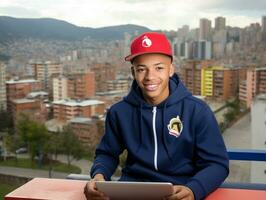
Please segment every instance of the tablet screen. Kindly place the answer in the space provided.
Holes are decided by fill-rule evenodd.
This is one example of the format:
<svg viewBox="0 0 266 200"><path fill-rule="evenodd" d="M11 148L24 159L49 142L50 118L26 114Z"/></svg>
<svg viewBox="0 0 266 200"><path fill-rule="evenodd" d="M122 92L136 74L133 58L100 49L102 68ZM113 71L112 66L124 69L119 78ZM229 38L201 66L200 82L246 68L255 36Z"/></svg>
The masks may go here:
<svg viewBox="0 0 266 200"><path fill-rule="evenodd" d="M173 193L173 186L171 183L161 182L132 182L110 181L97 181L95 186L99 189L98 190L104 193L113 200L132 199L149 199L158 200Z"/></svg>

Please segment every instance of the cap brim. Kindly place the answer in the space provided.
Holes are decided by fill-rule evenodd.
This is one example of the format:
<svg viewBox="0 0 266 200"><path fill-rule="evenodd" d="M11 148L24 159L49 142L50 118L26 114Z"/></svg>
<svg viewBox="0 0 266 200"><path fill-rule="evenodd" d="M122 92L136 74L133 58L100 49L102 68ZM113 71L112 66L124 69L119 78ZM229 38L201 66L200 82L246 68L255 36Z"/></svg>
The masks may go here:
<svg viewBox="0 0 266 200"><path fill-rule="evenodd" d="M129 55L125 57L125 61L133 61L131 60L138 56L145 54L149 54L156 53L165 55L170 56L173 60L173 55L168 54L161 52L141 52L141 53L130 55Z"/></svg>

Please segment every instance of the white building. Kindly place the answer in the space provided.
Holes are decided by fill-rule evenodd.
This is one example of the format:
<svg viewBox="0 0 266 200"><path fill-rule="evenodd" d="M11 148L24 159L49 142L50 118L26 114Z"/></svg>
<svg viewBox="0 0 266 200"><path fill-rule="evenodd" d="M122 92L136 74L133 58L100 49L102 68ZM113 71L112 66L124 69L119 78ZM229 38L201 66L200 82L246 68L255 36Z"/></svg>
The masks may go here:
<svg viewBox="0 0 266 200"><path fill-rule="evenodd" d="M36 79L40 81L42 85L42 89L46 90L47 92L50 88L51 90L52 81L52 77L62 74L62 66L60 63L47 61L45 62L41 62L31 63L34 72L35 78Z"/></svg>
<svg viewBox="0 0 266 200"><path fill-rule="evenodd" d="M60 77L53 78L53 100L56 101L60 100L67 99L68 96L67 91L68 90L67 85L67 77L63 76L58 76Z"/></svg>
<svg viewBox="0 0 266 200"><path fill-rule="evenodd" d="M253 102L251 106L251 118L252 142L252 148L258 150L266 150L266 94L259 94L259 95L255 97ZM253 183L266 183L266 162L258 162L252 161L251 164L251 172L250 181Z"/></svg>

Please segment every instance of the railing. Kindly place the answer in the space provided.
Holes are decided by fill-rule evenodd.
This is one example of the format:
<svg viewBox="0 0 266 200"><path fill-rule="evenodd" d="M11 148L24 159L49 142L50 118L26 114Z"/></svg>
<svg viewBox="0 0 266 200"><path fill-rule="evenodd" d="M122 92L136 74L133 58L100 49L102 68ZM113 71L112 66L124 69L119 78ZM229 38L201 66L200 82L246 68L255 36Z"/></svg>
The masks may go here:
<svg viewBox="0 0 266 200"><path fill-rule="evenodd" d="M55 199L74 200L78 199L81 200L86 200L85 196L83 192L86 184L90 177L89 175L75 174L71 174L66 178L75 180L54 179L44 178L35 178L5 196L4 200L39 199L46 199L57 200ZM219 188L206 197L206 200L234 200L238 199L247 200L253 199L260 200L266 200L266 184L246 183L229 183L227 182L222 184L220 188ZM230 149L228 151L230 161L231 160L258 161L266 161L266 151L256 150Z"/></svg>
<svg viewBox="0 0 266 200"><path fill-rule="evenodd" d="M229 157L230 160L249 161L266 161L266 151L264 150L260 150L242 149L228 149L228 153ZM223 188L230 188L247 189L262 190L266 190L266 184L258 183L249 183L231 182L225 182L220 186Z"/></svg>
<svg viewBox="0 0 266 200"><path fill-rule="evenodd" d="M241 149L228 149L228 151L229 159L232 160L250 161L266 161L266 151L264 150L259 150Z"/></svg>

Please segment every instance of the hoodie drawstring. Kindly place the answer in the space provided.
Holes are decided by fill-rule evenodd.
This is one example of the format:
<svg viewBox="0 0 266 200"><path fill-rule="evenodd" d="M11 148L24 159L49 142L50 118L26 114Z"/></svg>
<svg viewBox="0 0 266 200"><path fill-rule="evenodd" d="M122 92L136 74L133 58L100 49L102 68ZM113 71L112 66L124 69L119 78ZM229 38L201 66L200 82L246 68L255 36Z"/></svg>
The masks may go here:
<svg viewBox="0 0 266 200"><path fill-rule="evenodd" d="M163 116L162 114L163 126L164 126L163 129L163 133L162 142L164 146L164 148L165 148L169 159L173 162L173 159L171 157L170 150L168 149L167 142L166 134L167 134L164 130L167 125L165 118L166 112L166 103L167 105L166 101L163 108Z"/></svg>

